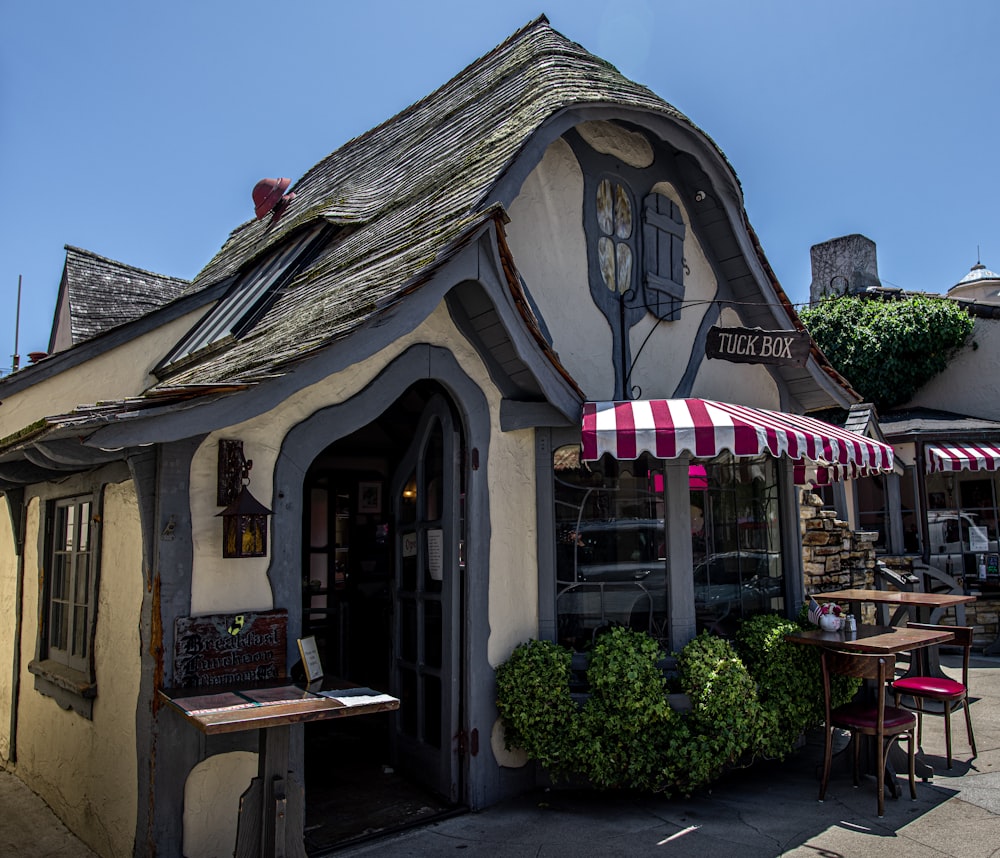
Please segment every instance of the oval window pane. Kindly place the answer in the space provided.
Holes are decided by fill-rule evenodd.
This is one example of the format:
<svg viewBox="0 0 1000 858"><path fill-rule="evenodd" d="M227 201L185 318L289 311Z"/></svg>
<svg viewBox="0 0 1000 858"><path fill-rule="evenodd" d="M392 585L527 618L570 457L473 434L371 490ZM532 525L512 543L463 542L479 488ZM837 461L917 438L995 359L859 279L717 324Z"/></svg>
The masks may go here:
<svg viewBox="0 0 1000 858"><path fill-rule="evenodd" d="M596 202L598 226L603 234L610 235L613 233L614 225L613 200L611 183L605 179L598 185Z"/></svg>
<svg viewBox="0 0 1000 858"><path fill-rule="evenodd" d="M632 235L633 225L632 208L630 200L624 189L621 185L616 185L615 216L615 233L618 238L623 239L627 239Z"/></svg>
<svg viewBox="0 0 1000 858"><path fill-rule="evenodd" d="M614 242L610 239L606 237L601 237L598 243L598 252L601 274L605 284L611 291L616 291L615 262L615 251Z"/></svg>
<svg viewBox="0 0 1000 858"><path fill-rule="evenodd" d="M618 290L623 294L627 292L631 287L632 267L632 253L630 247L625 244L618 244L616 247L618 282Z"/></svg>

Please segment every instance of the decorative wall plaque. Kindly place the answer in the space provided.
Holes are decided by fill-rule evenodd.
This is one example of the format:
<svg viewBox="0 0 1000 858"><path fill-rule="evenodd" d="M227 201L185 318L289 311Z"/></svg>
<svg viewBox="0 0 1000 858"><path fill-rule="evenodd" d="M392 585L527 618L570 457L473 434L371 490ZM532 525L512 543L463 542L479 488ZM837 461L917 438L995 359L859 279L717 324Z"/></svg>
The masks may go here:
<svg viewBox="0 0 1000 858"><path fill-rule="evenodd" d="M173 685L177 687L216 686L251 683L286 677L287 609L263 612L243 612L177 618L175 622L175 641Z"/></svg>

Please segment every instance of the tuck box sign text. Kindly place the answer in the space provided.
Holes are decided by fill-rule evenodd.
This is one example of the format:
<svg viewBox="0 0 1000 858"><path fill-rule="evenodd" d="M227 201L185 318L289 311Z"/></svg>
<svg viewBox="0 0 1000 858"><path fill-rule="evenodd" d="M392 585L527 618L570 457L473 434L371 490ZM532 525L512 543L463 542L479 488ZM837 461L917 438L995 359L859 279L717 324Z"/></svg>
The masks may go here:
<svg viewBox="0 0 1000 858"><path fill-rule="evenodd" d="M722 327L714 326L709 329L706 344L706 356L738 363L755 363L803 366L808 358L811 342L809 334L804 331L768 331L758 328Z"/></svg>

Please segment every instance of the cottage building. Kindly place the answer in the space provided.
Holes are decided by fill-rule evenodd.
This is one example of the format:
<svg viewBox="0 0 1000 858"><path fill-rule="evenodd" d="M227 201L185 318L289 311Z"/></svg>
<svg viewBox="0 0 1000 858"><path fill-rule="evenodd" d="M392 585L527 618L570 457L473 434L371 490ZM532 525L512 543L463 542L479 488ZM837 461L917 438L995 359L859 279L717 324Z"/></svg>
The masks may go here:
<svg viewBox="0 0 1000 858"><path fill-rule="evenodd" d="M796 481L891 468L889 448L803 416L819 409L850 406L858 398L808 342L747 221L738 178L717 145L682 113L558 33L540 17L412 107L338 149L294 182L269 179L253 193L256 210L189 285L165 280L139 316L83 326L84 305L128 298L94 281L76 304L69 258L49 356L0 382L0 481L10 514L0 525L0 620L15 632L0 643L0 662L13 664L0 689L0 754L99 855L211 855L233 848L240 796L257 770L258 737L252 732L204 736L166 705L158 692L227 666L247 681L296 670L299 638L313 637L327 671L400 698L375 755L454 805L479 808L533 784L534 770L505 746L494 703L494 670L523 639L546 636L580 648L609 621L645 628L676 649L704 627L727 633L739 617L761 610L794 612L803 595ZM268 525L229 541L218 513L245 486ZM315 739L301 726L290 731L289 785L302 784ZM199 623L235 640L218 665L205 663ZM302 815L290 804L288 829L302 835ZM262 617L269 625L251 641L242 631Z"/></svg>

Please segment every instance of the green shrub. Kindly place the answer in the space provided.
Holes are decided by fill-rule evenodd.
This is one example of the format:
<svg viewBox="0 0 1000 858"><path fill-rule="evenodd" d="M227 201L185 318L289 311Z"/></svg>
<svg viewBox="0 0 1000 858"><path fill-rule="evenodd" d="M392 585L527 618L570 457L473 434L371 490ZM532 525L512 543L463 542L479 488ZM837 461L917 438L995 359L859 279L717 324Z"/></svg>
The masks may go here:
<svg viewBox="0 0 1000 858"><path fill-rule="evenodd" d="M668 705L664 676L657 664L663 655L657 642L647 634L622 627L615 627L601 635L594 644L587 672L587 679L591 694L580 715L583 772L594 785L604 788L630 787L649 790L659 788L662 777L662 748L679 717Z"/></svg>
<svg viewBox="0 0 1000 858"><path fill-rule="evenodd" d="M802 732L821 723L823 716L823 703L820 652L817 648L786 642L784 636L801 628L800 624L774 614L761 614L745 621L736 637L736 648L757 685L759 702L767 714L771 730L765 733L760 750L766 756L780 759L786 755ZM860 681L844 677L835 677L832 687L833 706L848 702L860 687Z"/></svg>
<svg viewBox="0 0 1000 858"><path fill-rule="evenodd" d="M576 770L580 747L577 709L570 694L571 656L570 651L550 641L530 640L517 646L508 660L496 669L497 707L505 726L505 740L508 748L520 747L555 776L569 774Z"/></svg>
<svg viewBox="0 0 1000 858"><path fill-rule="evenodd" d="M681 687L690 698L692 706L685 719L686 735L676 735L665 756L664 775L668 791L685 794L712 781L747 754L753 754L760 745L767 723L751 676L729 643L723 639L703 632L685 646L677 656Z"/></svg>
<svg viewBox="0 0 1000 858"><path fill-rule="evenodd" d="M822 721L822 695L818 649L786 643L784 635L801 627L797 622L764 614L744 622L734 645L704 631L678 653L676 687L690 698L691 709L680 713L669 708L666 681L658 664L663 656L658 643L647 634L616 626L598 638L592 648L587 676L591 696L580 710L570 694L571 651L552 642L532 640L518 646L507 661L497 669L497 707L504 722L507 745L521 747L555 777L577 775L599 788L634 788L686 795L714 780L727 769L762 756L781 758L791 750L802 731ZM860 681L836 677L834 704L845 702L857 691Z"/></svg>

